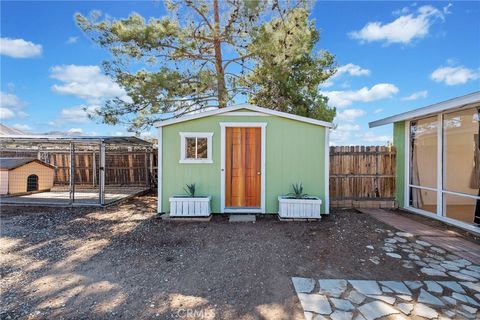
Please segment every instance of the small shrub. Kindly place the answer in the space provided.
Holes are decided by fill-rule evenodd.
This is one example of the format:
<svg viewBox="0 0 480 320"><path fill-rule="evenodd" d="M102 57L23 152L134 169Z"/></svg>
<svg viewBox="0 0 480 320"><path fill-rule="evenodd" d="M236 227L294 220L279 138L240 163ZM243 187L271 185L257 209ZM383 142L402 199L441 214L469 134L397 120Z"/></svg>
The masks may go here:
<svg viewBox="0 0 480 320"><path fill-rule="evenodd" d="M303 193L303 187L302 183L294 183L296 184L292 184L293 192L294 193L289 193L288 195L295 199L303 199L308 198L308 194Z"/></svg>
<svg viewBox="0 0 480 320"><path fill-rule="evenodd" d="M188 196L193 198L194 197L195 197L196 186L195 183L191 183L193 184L186 184L186 187L184 189Z"/></svg>

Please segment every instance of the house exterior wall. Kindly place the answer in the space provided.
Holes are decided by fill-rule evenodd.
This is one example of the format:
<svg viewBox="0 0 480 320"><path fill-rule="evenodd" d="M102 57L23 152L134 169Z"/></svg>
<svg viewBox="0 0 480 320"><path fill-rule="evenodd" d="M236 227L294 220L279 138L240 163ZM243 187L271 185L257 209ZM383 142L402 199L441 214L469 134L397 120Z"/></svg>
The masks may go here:
<svg viewBox="0 0 480 320"><path fill-rule="evenodd" d="M403 121L394 123L393 129L394 133L393 143L396 149L396 189L395 193L396 195L396 200L399 206L400 207L404 207L405 195L404 196L405 190L405 161L407 161L406 157L405 134L405 121Z"/></svg>
<svg viewBox="0 0 480 320"><path fill-rule="evenodd" d="M0 170L0 195L4 195L8 194L8 170Z"/></svg>
<svg viewBox="0 0 480 320"><path fill-rule="evenodd" d="M9 190L9 194L23 193L27 192L27 179L29 175L34 174L38 176L39 190L48 190L53 187L54 173L54 169L50 167L41 164L37 162L31 162L29 163L9 171L8 186Z"/></svg>
<svg viewBox="0 0 480 320"><path fill-rule="evenodd" d="M221 212L221 148L220 144L221 136L220 122L258 122L267 123L266 131L265 178L265 205L267 213L278 213L278 196L292 192L291 185L295 183L303 183L304 191L310 195L319 196L322 200L322 213L325 212L325 163L326 159L325 150L325 135L328 128L275 116L234 116L223 114L178 123L162 127L162 148L163 158L162 173L163 177L162 204L163 211L169 212L169 197L174 195L185 194L184 188L186 184L196 183L198 195L212 195L212 212ZM179 132L213 132L212 143L212 155L213 163L201 164L191 164L179 163L180 157L180 137Z"/></svg>

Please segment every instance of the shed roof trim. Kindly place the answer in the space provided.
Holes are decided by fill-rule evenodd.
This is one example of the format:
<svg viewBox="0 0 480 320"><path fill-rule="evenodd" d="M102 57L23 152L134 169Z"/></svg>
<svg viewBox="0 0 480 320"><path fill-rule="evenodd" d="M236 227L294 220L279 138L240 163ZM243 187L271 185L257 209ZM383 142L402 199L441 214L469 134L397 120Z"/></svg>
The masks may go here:
<svg viewBox="0 0 480 320"><path fill-rule="evenodd" d="M12 170L19 167L27 164L32 162L36 162L48 167L55 168L54 166L34 158L0 158L0 169L3 170Z"/></svg>
<svg viewBox="0 0 480 320"><path fill-rule="evenodd" d="M424 107L416 109L378 120L369 123L370 128L376 127L392 123L411 119L419 117L443 112L448 110L465 106L471 104L480 102L480 90L469 94L451 99L437 103Z"/></svg>
<svg viewBox="0 0 480 320"><path fill-rule="evenodd" d="M255 105L249 104L241 104L237 105L198 113L185 116L162 121L157 121L155 124L156 127L161 127L192 120L226 113L243 109L259 112L265 114L272 115L289 119L312 124L326 127L331 128L333 127L332 123L327 122L306 117L300 116L278 111L260 107Z"/></svg>

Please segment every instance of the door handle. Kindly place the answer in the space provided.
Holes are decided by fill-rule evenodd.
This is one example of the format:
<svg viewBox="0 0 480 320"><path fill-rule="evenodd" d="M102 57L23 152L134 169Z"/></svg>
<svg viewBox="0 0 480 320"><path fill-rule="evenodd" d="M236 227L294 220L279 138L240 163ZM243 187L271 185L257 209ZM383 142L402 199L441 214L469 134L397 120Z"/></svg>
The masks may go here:
<svg viewBox="0 0 480 320"><path fill-rule="evenodd" d="M261 172L257 172L257 175L261 175Z"/></svg>

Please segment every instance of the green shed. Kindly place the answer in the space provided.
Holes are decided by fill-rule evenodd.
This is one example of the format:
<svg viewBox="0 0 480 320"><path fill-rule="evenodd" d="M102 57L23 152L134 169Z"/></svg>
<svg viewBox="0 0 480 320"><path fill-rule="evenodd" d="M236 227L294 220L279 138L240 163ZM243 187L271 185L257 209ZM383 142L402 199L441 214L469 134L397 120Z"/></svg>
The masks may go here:
<svg viewBox="0 0 480 320"><path fill-rule="evenodd" d="M321 214L329 214L329 133L330 123L264 108L249 104L242 104L157 122L158 134L158 213L172 212L171 201L173 196L185 194L186 184L195 184L196 194L209 197L212 213L277 213L279 209L279 201L278 197L292 192L292 184L302 183L305 193L321 199Z"/></svg>

